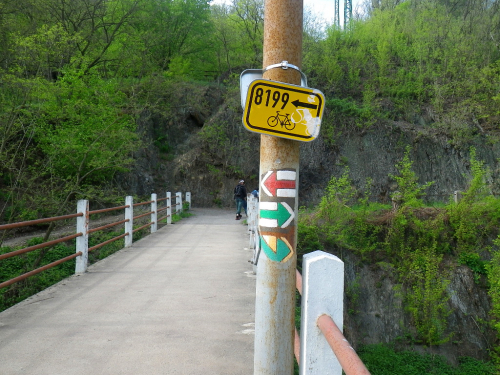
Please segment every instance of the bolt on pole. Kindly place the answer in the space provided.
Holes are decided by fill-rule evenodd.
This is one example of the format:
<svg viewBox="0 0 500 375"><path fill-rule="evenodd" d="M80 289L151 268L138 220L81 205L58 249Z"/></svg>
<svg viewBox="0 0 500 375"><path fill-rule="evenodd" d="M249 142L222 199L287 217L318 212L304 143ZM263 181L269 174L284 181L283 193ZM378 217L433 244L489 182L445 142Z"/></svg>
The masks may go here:
<svg viewBox="0 0 500 375"><path fill-rule="evenodd" d="M294 327L296 258L299 168L299 142L292 140L265 135L261 135L260 158L260 219L259 223L261 252L257 267L254 366L254 375L292 375L294 367ZM286 61L300 68L301 64L303 17L303 0L265 0L263 68ZM265 71L263 78L293 84L300 85L301 79L299 71L292 69L273 68ZM272 220L263 217L276 218L276 226L272 228Z"/></svg>

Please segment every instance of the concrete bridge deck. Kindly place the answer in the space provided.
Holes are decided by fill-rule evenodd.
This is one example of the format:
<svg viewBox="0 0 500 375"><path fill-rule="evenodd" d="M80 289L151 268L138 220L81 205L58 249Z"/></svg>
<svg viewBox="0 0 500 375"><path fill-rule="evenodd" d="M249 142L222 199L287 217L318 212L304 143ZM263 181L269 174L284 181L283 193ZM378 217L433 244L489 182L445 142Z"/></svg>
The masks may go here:
<svg viewBox="0 0 500 375"><path fill-rule="evenodd" d="M5 311L0 314L0 375L43 375L118 374L247 375L253 374L253 331L255 296L255 280L249 258L247 227L234 220L233 211L210 209L192 209L194 216L162 228L134 244L91 266L86 274L71 277Z"/></svg>

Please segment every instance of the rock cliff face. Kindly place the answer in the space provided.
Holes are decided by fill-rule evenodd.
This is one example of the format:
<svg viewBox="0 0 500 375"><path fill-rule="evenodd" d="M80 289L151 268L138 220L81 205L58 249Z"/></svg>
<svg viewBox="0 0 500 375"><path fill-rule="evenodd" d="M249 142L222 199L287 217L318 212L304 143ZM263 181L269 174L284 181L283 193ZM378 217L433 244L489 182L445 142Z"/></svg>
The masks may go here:
<svg viewBox="0 0 500 375"><path fill-rule="evenodd" d="M427 198L431 201L447 201L456 190L460 191L466 189L470 176L470 146L476 147L478 158L484 161L491 170L491 182L495 188L494 193L498 192L500 188L498 180L500 149L498 145L490 145L486 137L479 137L473 142L459 146L454 146L443 136L417 126L413 127L408 124L389 122L378 127L343 135L332 147L327 146L322 138L303 146L301 154L301 174L300 197L305 204L317 203L321 196L328 181L331 176L341 176L344 169L348 166L350 177L357 188L362 190L368 178L372 179L371 198L380 201L390 201L389 195L397 188L390 176L397 173L395 164L402 159L407 145L411 146L412 150L410 156L414 163L413 168L422 184L432 181L435 183L427 190Z"/></svg>
<svg viewBox="0 0 500 375"><path fill-rule="evenodd" d="M191 191L194 205L200 207L216 206L233 207L233 189L239 179L244 178L249 189L258 187L260 136L246 131L241 122L242 110L239 104L239 92L227 92L224 101L210 90L206 90L202 99L206 103L202 109L180 108L175 121L167 120L158 114L145 112L139 120L139 127L146 147L136 155L137 163L133 171L119 178L119 183L132 194L143 195L165 191ZM435 182L427 191L427 199L431 201L448 201L456 190L465 190L471 175L469 148L474 145L478 157L490 168L492 193L500 193L499 176L500 147L479 133L470 143L453 144L444 136L424 126L393 122L388 122L363 130L344 130L339 139L327 140L322 134L314 142L301 144L299 206L313 206L319 202L331 177L341 177L346 167L354 184L359 191L364 191L367 179L372 181L370 192L372 200L388 202L396 186L390 175L398 173L394 165L403 158L406 147L410 145L413 168L422 184L431 181ZM345 333L353 345L386 342L395 342L407 347L411 329L411 320L395 290L394 272L388 263L364 264L350 254L336 254L346 262L346 304ZM429 348L420 347L415 343L414 348L444 355L452 362L464 355L488 360L488 352L495 344L495 333L484 323L489 320L490 302L485 288L475 282L469 267L461 266L454 269L448 289L450 314L447 319L451 339L445 344Z"/></svg>
<svg viewBox="0 0 500 375"><path fill-rule="evenodd" d="M448 327L445 335L449 337L448 342L435 346L428 347L412 341L414 330L410 315L404 308L402 298L395 290L394 269L387 263L381 263L359 266L359 261L351 254L343 254L345 265L345 299L344 332L350 343L356 347L362 344L395 343L396 347L441 355L445 357L452 363L457 364L459 357L466 356L484 360L489 360L489 352L496 344L496 333L486 324L489 320L490 303L484 283L475 281L471 270L465 266L460 266L453 271L447 291L450 297L448 304L450 314L447 318Z"/></svg>
<svg viewBox="0 0 500 375"><path fill-rule="evenodd" d="M159 114L145 111L137 122L146 147L136 155L137 164L132 172L120 178L119 183L130 193L141 195L164 190L177 191L191 191L198 206L233 205L232 189L239 179L244 178L251 189L258 187L260 135L246 131L242 124L242 112L238 90L226 92L207 88L200 98L189 98L204 103L177 109L174 119L166 119ZM471 175L469 148L475 146L478 159L484 161L491 171L490 182L494 193L500 193L500 145L489 141L487 136L479 134L472 140L455 145L445 136L424 125L387 121L364 130L356 129L343 129L338 138L326 140L322 132L315 141L301 144L299 206L312 206L318 203L331 176L341 176L347 166L351 179L358 190L364 191L367 179L371 179L371 199L385 202L396 188L395 182L389 176L397 173L395 166L402 158L408 144L412 149L410 156L414 163L413 168L422 184L431 181L435 182L427 191L427 200L432 201L447 201L455 191L465 190ZM333 115L325 110L325 121L334 122Z"/></svg>

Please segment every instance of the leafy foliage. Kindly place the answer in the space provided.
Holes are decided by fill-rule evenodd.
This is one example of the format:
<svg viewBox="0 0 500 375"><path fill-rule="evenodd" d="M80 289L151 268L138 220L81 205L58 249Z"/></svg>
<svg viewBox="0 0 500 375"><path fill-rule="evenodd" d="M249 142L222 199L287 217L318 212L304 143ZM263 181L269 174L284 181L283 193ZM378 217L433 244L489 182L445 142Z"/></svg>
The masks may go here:
<svg viewBox="0 0 500 375"><path fill-rule="evenodd" d="M347 249L359 255L361 259L390 262L394 269L405 308L413 321L413 340L428 345L438 345L449 340L452 335L447 326L448 307L447 302L450 297L447 291L449 273L454 265L467 264L475 273L476 280L489 269L489 274L495 274L494 260L488 266L483 254L491 247L491 238L497 234L498 199L485 194L484 176L486 172L482 163L477 160L473 148L471 152L471 163L472 177L469 188L464 194L464 199L457 204L453 201L443 208L425 207L423 201L424 191L430 184L420 185L412 167L410 156L411 149L407 148L401 160L396 166L399 173L391 177L397 182L398 193L392 196L395 202L393 208L383 207L369 202L366 194L361 194L353 186L346 168L341 178L332 177L321 203L312 211L301 211L298 226L299 237L298 254L321 248L341 254ZM458 257L451 261L453 255Z"/></svg>
<svg viewBox="0 0 500 375"><path fill-rule="evenodd" d="M419 123L426 127L439 129L448 135L454 144L463 144L479 133L493 135L498 135L498 82L498 61L500 57L498 25L499 9L497 5L489 7L458 6L438 1L411 2L407 1L373 8L367 18L354 22L348 32L332 27L327 30L327 37L316 46L305 51L303 67L313 82L312 86L321 88L330 98L327 105L333 112L325 117L333 116L337 121L331 123L326 121L327 128L348 129L350 125L369 126L383 119Z"/></svg>
<svg viewBox="0 0 500 375"><path fill-rule="evenodd" d="M488 279L490 286L489 290L489 294L492 300L492 309L491 314L493 318L492 324L497 332L498 337L500 337L500 252L498 249L500 246L500 235L494 242L497 248L494 252L490 263L485 266L487 271ZM497 365L500 365L500 348L496 347L494 353L494 358Z"/></svg>
<svg viewBox="0 0 500 375"><path fill-rule="evenodd" d="M449 365L443 357L429 354L424 355L411 351L397 351L389 346L381 344L364 346L360 349L358 353L361 359L372 375L396 375L404 373L410 375L432 374L441 375L492 375L496 373L494 366L490 363L485 363L471 358L465 357L460 358L459 365L456 367Z"/></svg>
<svg viewBox="0 0 500 375"><path fill-rule="evenodd" d="M30 80L8 76L10 87L22 88L22 97L14 97L14 91L7 91L6 105L9 116L3 117L5 127L1 128L4 136L0 150L0 160L8 161L0 167L4 179L0 186L9 198L10 204L0 208L6 220L36 218L39 213L58 215L66 209L69 201L79 197L99 197L99 192L116 172L125 171L132 161L130 155L141 146L136 133L135 118L125 103L125 98L118 82L101 79L95 76L80 77L77 71L68 69L60 80L53 82L40 79ZM28 191L37 191L41 193L33 195ZM34 215L26 215L31 209Z"/></svg>

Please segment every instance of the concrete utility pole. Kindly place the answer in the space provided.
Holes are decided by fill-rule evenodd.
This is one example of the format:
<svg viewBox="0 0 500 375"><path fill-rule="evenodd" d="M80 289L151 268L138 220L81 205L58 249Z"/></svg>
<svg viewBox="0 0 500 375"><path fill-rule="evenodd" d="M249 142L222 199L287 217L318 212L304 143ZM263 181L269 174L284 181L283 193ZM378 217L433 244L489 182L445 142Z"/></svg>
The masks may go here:
<svg viewBox="0 0 500 375"><path fill-rule="evenodd" d="M296 249L297 238L296 227L298 210L299 142L292 140L265 135L261 135L260 164L260 208L261 218L259 222L260 240L262 250L257 267L254 375L292 375L294 359L293 349L294 335ZM303 20L303 0L266 0L265 4L263 68L284 62L301 68L301 60ZM264 79L299 85L301 81L300 73L295 69L283 69L279 67L264 71ZM269 224L272 220L263 220L265 208L279 213L276 225Z"/></svg>

